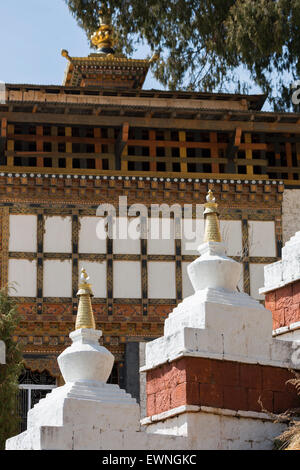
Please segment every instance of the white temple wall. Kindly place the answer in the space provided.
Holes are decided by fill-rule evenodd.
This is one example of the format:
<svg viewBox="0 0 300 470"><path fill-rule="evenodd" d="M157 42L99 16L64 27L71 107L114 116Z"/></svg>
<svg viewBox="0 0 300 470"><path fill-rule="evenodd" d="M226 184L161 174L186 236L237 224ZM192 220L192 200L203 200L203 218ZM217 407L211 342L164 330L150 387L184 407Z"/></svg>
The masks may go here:
<svg viewBox="0 0 300 470"><path fill-rule="evenodd" d="M45 297L72 297L72 265L71 260L44 260L43 285L43 292Z"/></svg>
<svg viewBox="0 0 300 470"><path fill-rule="evenodd" d="M35 260L17 259L10 259L8 268L9 274L8 281L12 288L9 295L16 297L36 297L37 293L37 288L36 279L37 275L36 262Z"/></svg>
<svg viewBox="0 0 300 470"><path fill-rule="evenodd" d="M175 263L171 261L170 262L156 261L148 261L148 298L164 298L166 299L171 298L176 298L175 279Z"/></svg>
<svg viewBox="0 0 300 470"><path fill-rule="evenodd" d="M297 232L300 230L300 189L285 189L283 194L282 211L282 225L283 241L283 245Z"/></svg>
<svg viewBox="0 0 300 470"><path fill-rule="evenodd" d="M256 299L259 300L264 300L264 295L258 293L259 289L264 285L264 268L267 264L258 264L250 263L249 267L250 275L250 295Z"/></svg>
<svg viewBox="0 0 300 470"><path fill-rule="evenodd" d="M181 288L183 298L192 294L193 290L187 275L186 268L197 255L197 248L204 232L204 219L198 219L196 228L195 220L185 219L184 231L189 227L197 234L196 238L188 239L185 233L182 239L174 239L174 221L170 220L170 229L171 239L148 239L146 249L148 288L148 298L165 301L178 298L177 289ZM72 243L72 216L44 215L43 253L47 255L43 263L43 297L72 297ZM37 215L31 214L12 215L10 217L9 256L9 282L19 282L19 291L13 295L21 297L36 297L36 280L37 275L36 266L37 249ZM104 219L94 216L79 216L78 253L79 259L78 266L88 265L93 275L93 279L99 279L95 291L95 298L105 298L107 294L107 267L106 263L107 249L107 240L99 238L99 234L105 232ZM141 239L113 239L112 244L112 255L120 257L113 260L113 297L120 299L140 299L142 295ZM256 221L248 220L248 232L249 254L252 258L276 257L275 226L274 221ZM220 227L225 246L228 254L243 262L243 248L242 222L238 220L220 220ZM257 290L263 285L263 262L250 262L249 270L251 295L257 299L262 299ZM153 223L160 226L159 236L162 237L163 222L155 218ZM175 265L178 259L181 266L181 282ZM244 291L244 279L242 274L239 284L240 291ZM97 255L102 255L103 259L92 259ZM48 259L54 255L63 259ZM178 256L178 245L181 249ZM62 283L62 276L66 276Z"/></svg>
<svg viewBox="0 0 300 470"><path fill-rule="evenodd" d="M113 292L115 298L141 298L141 266L139 261L114 261L113 266L114 266L113 275Z"/></svg>
<svg viewBox="0 0 300 470"><path fill-rule="evenodd" d="M44 252L63 253L72 253L72 224L71 217L62 217L54 216L52 217L46 217L45 220L44 248Z"/></svg>
<svg viewBox="0 0 300 470"><path fill-rule="evenodd" d="M37 248L37 215L10 215L10 227L9 250L11 252L36 252Z"/></svg>
<svg viewBox="0 0 300 470"><path fill-rule="evenodd" d="M249 255L251 256L271 257L276 257L275 227L274 221L248 221L249 243Z"/></svg>
<svg viewBox="0 0 300 470"><path fill-rule="evenodd" d="M220 226L221 236L225 244L226 252L228 256L242 256L242 226L241 221L236 221L220 220Z"/></svg>
<svg viewBox="0 0 300 470"><path fill-rule="evenodd" d="M98 217L80 217L79 242L79 253L106 253L106 240L101 239L97 237L97 226L100 221Z"/></svg>

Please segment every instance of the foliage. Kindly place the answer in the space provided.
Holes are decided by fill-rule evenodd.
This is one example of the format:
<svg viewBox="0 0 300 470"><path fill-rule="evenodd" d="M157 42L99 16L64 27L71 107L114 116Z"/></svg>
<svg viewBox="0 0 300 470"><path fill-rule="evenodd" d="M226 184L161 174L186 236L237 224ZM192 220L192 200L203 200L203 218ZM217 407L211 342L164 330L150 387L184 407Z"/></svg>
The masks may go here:
<svg viewBox="0 0 300 470"><path fill-rule="evenodd" d="M287 409L284 413L279 414L275 414L270 412L264 408L260 397L259 399L259 403L261 407L261 411L269 415L273 419L274 423L281 423L287 426L285 429L279 436L274 439L274 450L300 450L300 408ZM286 384L290 384L294 386L296 390L298 396L300 396L300 373L294 370L289 371L294 374L295 378L287 381Z"/></svg>
<svg viewBox="0 0 300 470"><path fill-rule="evenodd" d="M5 449L5 440L19 433L19 419L17 411L18 389L18 378L23 369L22 356L19 344L15 343L12 338L20 319L17 309L17 305L14 299L9 296L7 288L0 289L0 340L4 341L6 346L6 365L0 365L0 449Z"/></svg>
<svg viewBox="0 0 300 470"><path fill-rule="evenodd" d="M153 66L154 76L169 90L177 89L211 91L226 91L229 84L235 87L235 92L247 92L249 85L236 70L241 64L249 72L252 80L267 94L275 109L289 108L291 104L291 84L299 75L300 63L299 59L300 51L300 0L106 0L65 0L70 10L89 37L98 27L98 11L101 6L104 12L110 7L112 14L112 22L117 33L118 40L117 49L127 54L132 53L136 45L144 41L148 43L152 51L160 53L160 58Z"/></svg>
<svg viewBox="0 0 300 470"><path fill-rule="evenodd" d="M275 445L277 449L282 450L300 450L300 423L299 419L300 413L300 408L296 408L298 409L288 410L283 414L277 417L277 422L282 422L288 425L286 429L275 441ZM296 389L298 395L300 395L300 372L292 371L295 376L295 378L287 381L287 383L291 383Z"/></svg>

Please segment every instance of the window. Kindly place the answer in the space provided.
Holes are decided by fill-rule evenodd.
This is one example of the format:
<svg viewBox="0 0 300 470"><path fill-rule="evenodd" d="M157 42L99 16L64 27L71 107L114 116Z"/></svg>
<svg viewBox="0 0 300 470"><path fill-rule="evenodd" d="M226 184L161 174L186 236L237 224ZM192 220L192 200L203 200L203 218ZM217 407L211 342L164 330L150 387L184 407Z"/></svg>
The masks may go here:
<svg viewBox="0 0 300 470"><path fill-rule="evenodd" d="M104 138L108 138L108 132L107 128L102 128L101 131L101 137Z"/></svg>
<svg viewBox="0 0 300 470"><path fill-rule="evenodd" d="M23 132L23 130L21 126L16 124L14 128L14 134L22 134Z"/></svg>
<svg viewBox="0 0 300 470"><path fill-rule="evenodd" d="M223 143L228 143L229 141L229 133L218 133L218 142Z"/></svg>
<svg viewBox="0 0 300 470"><path fill-rule="evenodd" d="M65 136L65 128L63 127L58 127L57 131L57 135L60 136Z"/></svg>
<svg viewBox="0 0 300 470"><path fill-rule="evenodd" d="M261 167L262 166L253 166L254 175L255 174L262 174Z"/></svg>
<svg viewBox="0 0 300 470"><path fill-rule="evenodd" d="M275 166L275 153L273 152L267 152L266 155L266 157L268 161L268 165L271 166Z"/></svg>
<svg viewBox="0 0 300 470"><path fill-rule="evenodd" d="M171 153L172 157L178 157L180 156L179 152L179 148L175 147L172 147L171 149Z"/></svg>
<svg viewBox="0 0 300 470"><path fill-rule="evenodd" d="M247 174L246 167L245 165L240 165L242 166L238 166L238 174Z"/></svg>
<svg viewBox="0 0 300 470"><path fill-rule="evenodd" d="M212 169L211 168L211 164L203 164L203 171L206 173L211 173Z"/></svg>
<svg viewBox="0 0 300 470"><path fill-rule="evenodd" d="M44 158L44 167L52 167L52 158Z"/></svg>
<svg viewBox="0 0 300 470"><path fill-rule="evenodd" d="M36 142L29 142L28 145L28 151L36 152Z"/></svg>
<svg viewBox="0 0 300 470"><path fill-rule="evenodd" d="M86 128L85 131L85 136L88 137L94 137L94 129L92 128Z"/></svg>
<svg viewBox="0 0 300 470"><path fill-rule="evenodd" d="M72 127L72 137L79 137L80 135L80 129L76 127Z"/></svg>
<svg viewBox="0 0 300 470"><path fill-rule="evenodd" d="M22 158L20 157L14 157L14 166L22 166Z"/></svg>
<svg viewBox="0 0 300 470"><path fill-rule="evenodd" d="M198 171L196 169L196 164L190 163L189 164L188 162L187 167L188 172L194 172Z"/></svg>
<svg viewBox="0 0 300 470"><path fill-rule="evenodd" d="M286 154L283 152L281 152L280 155L281 166L287 166L287 161Z"/></svg>
<svg viewBox="0 0 300 470"><path fill-rule="evenodd" d="M187 131L186 134L186 141L191 141L192 143L195 139L195 136L193 131Z"/></svg>
<svg viewBox="0 0 300 470"><path fill-rule="evenodd" d="M165 169L165 163L163 162L157 162L157 171L165 171L166 167Z"/></svg>
<svg viewBox="0 0 300 470"><path fill-rule="evenodd" d="M210 149L203 149L202 152L202 157L205 158L209 158L211 157L211 153Z"/></svg>
<svg viewBox="0 0 300 470"><path fill-rule="evenodd" d="M164 157L165 155L165 148L163 147L157 147L156 150L156 156L159 157Z"/></svg>
<svg viewBox="0 0 300 470"><path fill-rule="evenodd" d="M15 141L14 146L15 151L22 151L23 146L22 145L22 141Z"/></svg>
<svg viewBox="0 0 300 470"><path fill-rule="evenodd" d="M108 161L109 163L108 159L103 159L102 162L102 168L103 170L107 170L109 169L109 165Z"/></svg>
<svg viewBox="0 0 300 470"><path fill-rule="evenodd" d="M43 151L46 152L51 152L52 150L52 146L51 142L44 142L43 145Z"/></svg>
<svg viewBox="0 0 300 470"><path fill-rule="evenodd" d="M29 157L28 160L28 166L33 167L35 167L37 165L37 161L35 157Z"/></svg>
<svg viewBox="0 0 300 470"><path fill-rule="evenodd" d="M75 153L80 153L81 149L81 148L80 144L76 143L74 144L72 144L72 152Z"/></svg>
<svg viewBox="0 0 300 470"><path fill-rule="evenodd" d="M95 160L93 159L87 159L87 168L90 169L95 169Z"/></svg>
<svg viewBox="0 0 300 470"><path fill-rule="evenodd" d="M162 131L156 131L156 140L161 141L165 140L164 137L164 132Z"/></svg>
<svg viewBox="0 0 300 470"><path fill-rule="evenodd" d="M196 149L194 148L187 148L187 157L190 158L195 158L196 154Z"/></svg>
<svg viewBox="0 0 300 470"><path fill-rule="evenodd" d="M51 134L51 127L49 126L43 126L43 135L46 136L50 136Z"/></svg>
<svg viewBox="0 0 300 470"><path fill-rule="evenodd" d="M149 140L149 131L146 129L142 129L141 134L142 140Z"/></svg>
<svg viewBox="0 0 300 470"><path fill-rule="evenodd" d="M56 387L56 378L51 376L45 369L41 374L37 371L34 372L29 369L25 369L23 373L19 378L19 407L18 411L21 418L20 428L20 432L26 431L27 427L27 414L29 410L50 392Z"/></svg>
<svg viewBox="0 0 300 470"><path fill-rule="evenodd" d="M87 144L86 147L86 153L95 153L95 146L92 144Z"/></svg>

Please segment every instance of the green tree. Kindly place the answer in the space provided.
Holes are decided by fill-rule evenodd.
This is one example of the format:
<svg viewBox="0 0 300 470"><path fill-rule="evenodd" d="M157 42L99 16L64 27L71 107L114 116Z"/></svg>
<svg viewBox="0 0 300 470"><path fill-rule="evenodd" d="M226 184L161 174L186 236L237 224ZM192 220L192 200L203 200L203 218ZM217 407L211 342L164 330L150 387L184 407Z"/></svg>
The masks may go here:
<svg viewBox="0 0 300 470"><path fill-rule="evenodd" d="M65 0L70 10L89 37L98 26L98 11L101 6L105 13L109 7L112 13L112 21L118 37L117 49L127 54L132 53L136 45L143 41L149 44L152 51L160 52L160 59L152 65L154 76L168 89L177 89L211 91L226 91L229 84L234 87L236 92L247 92L249 85L236 71L241 64L248 72L253 82L261 88L262 92L267 93L275 109L291 108L291 83L300 76L300 0L106 0Z"/></svg>
<svg viewBox="0 0 300 470"><path fill-rule="evenodd" d="M6 348L6 364L0 366L0 449L5 449L5 440L19 433L19 419L17 411L18 395L18 379L23 367L21 350L19 344L15 343L12 338L17 327L20 321L20 317L17 310L17 305L14 299L9 296L7 287L0 290L0 340L4 341Z"/></svg>

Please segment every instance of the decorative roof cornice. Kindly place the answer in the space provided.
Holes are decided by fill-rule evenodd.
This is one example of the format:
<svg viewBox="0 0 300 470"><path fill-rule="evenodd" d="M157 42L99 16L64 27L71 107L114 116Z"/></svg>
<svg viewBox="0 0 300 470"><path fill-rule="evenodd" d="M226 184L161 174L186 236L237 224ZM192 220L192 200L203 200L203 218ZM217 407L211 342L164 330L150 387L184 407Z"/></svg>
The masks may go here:
<svg viewBox="0 0 300 470"><path fill-rule="evenodd" d="M149 68L150 60L146 59L132 59L124 57L120 57L115 55L111 55L103 56L96 54L91 54L86 57L70 57L67 50L62 50L62 56L66 58L70 62L75 65L83 65L85 64L90 65L93 63L99 65L109 65L118 64L128 66L138 66L142 65L145 67Z"/></svg>
<svg viewBox="0 0 300 470"><path fill-rule="evenodd" d="M66 85L86 87L97 86L104 88L111 86L111 81L115 82L117 88L136 89L141 89L151 63L159 58L155 53L150 60L129 59L120 54L116 54L113 47L114 41L114 31L110 19L110 11L108 11L108 16L104 16L102 11L100 11L99 29L91 36L91 42L98 48L97 53L93 53L86 57L71 57L67 50L62 50L61 54L69 61L66 71L63 84ZM116 73L115 70L122 70L124 74Z"/></svg>

